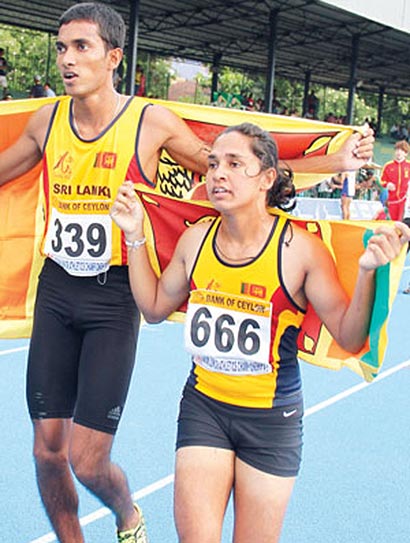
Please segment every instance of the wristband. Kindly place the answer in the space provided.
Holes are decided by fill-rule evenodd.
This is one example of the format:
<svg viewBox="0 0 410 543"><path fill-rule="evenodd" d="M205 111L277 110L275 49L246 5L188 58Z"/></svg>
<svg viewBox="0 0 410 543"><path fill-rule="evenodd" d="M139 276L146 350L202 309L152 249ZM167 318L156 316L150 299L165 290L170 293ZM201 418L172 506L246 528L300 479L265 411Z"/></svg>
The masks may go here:
<svg viewBox="0 0 410 543"><path fill-rule="evenodd" d="M142 238L134 241L130 241L126 239L125 240L125 245L132 250L137 249L142 246L146 243L146 238L144 237Z"/></svg>

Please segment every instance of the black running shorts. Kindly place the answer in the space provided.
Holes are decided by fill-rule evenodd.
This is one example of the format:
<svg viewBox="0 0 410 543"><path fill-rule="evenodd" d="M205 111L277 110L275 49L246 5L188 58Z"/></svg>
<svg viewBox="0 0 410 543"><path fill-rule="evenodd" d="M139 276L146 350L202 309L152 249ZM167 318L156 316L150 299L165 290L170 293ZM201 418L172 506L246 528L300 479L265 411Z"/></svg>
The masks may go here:
<svg viewBox="0 0 410 543"><path fill-rule="evenodd" d="M240 407L217 401L186 385L180 405L176 448L191 446L206 446L227 449L234 451L237 457L249 465L266 473L284 477L293 477L298 474L301 461L303 425L303 400L288 405L269 409Z"/></svg>
<svg viewBox="0 0 410 543"><path fill-rule="evenodd" d="M124 406L134 365L140 317L129 286L127 266L113 267L105 274L94 277L77 277L69 275L65 270L48 258L40 274L34 316L34 323L28 358L27 381L27 400L30 414L33 419L56 418L72 418L78 424L108 433L115 434Z"/></svg>

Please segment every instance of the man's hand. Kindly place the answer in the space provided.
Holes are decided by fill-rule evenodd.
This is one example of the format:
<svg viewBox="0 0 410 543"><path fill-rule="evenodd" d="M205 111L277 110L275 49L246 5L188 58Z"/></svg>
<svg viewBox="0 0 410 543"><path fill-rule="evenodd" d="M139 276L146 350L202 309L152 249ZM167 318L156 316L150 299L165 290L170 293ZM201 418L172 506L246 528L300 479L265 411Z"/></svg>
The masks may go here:
<svg viewBox="0 0 410 543"><path fill-rule="evenodd" d="M339 151L336 153L340 155L343 167L340 168L340 171L351 170L357 170L362 167L372 159L374 146L374 134L372 129L366 126L363 134L359 133L355 133L351 135Z"/></svg>

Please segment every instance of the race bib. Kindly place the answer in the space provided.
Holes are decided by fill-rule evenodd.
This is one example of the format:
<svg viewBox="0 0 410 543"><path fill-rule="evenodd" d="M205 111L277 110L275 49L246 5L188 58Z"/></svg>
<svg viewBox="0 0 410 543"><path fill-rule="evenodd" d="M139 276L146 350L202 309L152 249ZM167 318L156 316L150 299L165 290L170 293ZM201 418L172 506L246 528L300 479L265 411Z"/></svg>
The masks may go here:
<svg viewBox="0 0 410 543"><path fill-rule="evenodd" d="M53 207L50 219L45 245L45 254L64 268L69 274L77 276L93 276L108 270L112 252L112 222L110 216L105 214L79 215L61 213Z"/></svg>
<svg viewBox="0 0 410 543"><path fill-rule="evenodd" d="M271 320L272 307L270 302L255 299L242 296L204 290L196 290L191 293L186 316L185 331L185 345L188 352L192 354L195 362L205 368L217 372L237 375L270 373L272 369L270 364Z"/></svg>

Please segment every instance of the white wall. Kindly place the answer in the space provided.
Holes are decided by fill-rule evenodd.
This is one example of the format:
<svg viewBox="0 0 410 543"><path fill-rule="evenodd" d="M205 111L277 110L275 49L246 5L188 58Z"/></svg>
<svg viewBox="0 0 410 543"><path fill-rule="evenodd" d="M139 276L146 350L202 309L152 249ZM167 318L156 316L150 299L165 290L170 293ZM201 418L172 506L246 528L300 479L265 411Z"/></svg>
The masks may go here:
<svg viewBox="0 0 410 543"><path fill-rule="evenodd" d="M320 0L324 3L333 5L365 17L391 27L410 33L410 0L324 0Z"/></svg>
<svg viewBox="0 0 410 543"><path fill-rule="evenodd" d="M341 206L341 202L340 198L326 198L298 197L296 208L291 212L294 216L313 219L342 220ZM378 213L382 210L382 204L378 201L370 201L353 199L350 208L352 220L373 220Z"/></svg>

